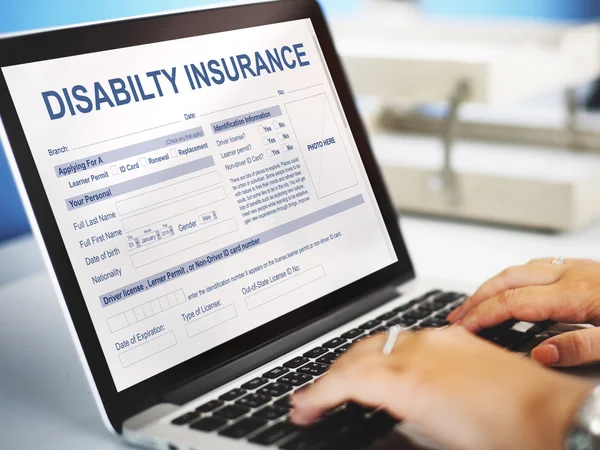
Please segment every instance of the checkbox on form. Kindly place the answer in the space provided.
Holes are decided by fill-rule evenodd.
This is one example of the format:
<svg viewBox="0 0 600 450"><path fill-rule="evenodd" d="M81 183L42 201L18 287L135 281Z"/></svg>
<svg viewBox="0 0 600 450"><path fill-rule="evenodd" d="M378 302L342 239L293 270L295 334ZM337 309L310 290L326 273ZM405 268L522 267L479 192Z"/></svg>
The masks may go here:
<svg viewBox="0 0 600 450"><path fill-rule="evenodd" d="M260 125L257 127L260 134L264 134L265 132L265 130L263 126L261 125Z"/></svg>
<svg viewBox="0 0 600 450"><path fill-rule="evenodd" d="M175 148L171 148L173 149L170 149L170 153L172 158L174 158L178 156L178 153L176 149Z"/></svg>
<svg viewBox="0 0 600 450"><path fill-rule="evenodd" d="M145 157L141 157L143 158L140 158L140 163L142 167L144 167L148 165L147 159Z"/></svg>
<svg viewBox="0 0 600 450"><path fill-rule="evenodd" d="M119 170L117 166L116 165L112 165L114 166L111 166L111 169L112 175L117 175L119 174Z"/></svg>

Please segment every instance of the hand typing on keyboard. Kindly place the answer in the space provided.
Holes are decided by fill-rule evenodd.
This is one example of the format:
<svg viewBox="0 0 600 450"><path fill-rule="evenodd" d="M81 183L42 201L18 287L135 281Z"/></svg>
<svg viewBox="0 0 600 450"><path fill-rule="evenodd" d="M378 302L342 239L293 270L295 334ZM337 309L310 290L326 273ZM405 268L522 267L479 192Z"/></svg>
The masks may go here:
<svg viewBox="0 0 600 450"><path fill-rule="evenodd" d="M348 401L353 401L369 407L381 408L398 419L411 422L447 448L468 450L497 449L559 450L573 415L591 388L586 383L546 369L528 360L520 358L469 334L460 327L452 327L437 331L405 332L400 334L390 354L386 356L382 351L386 338L386 334L377 334L354 345L334 362L329 372L308 388L294 394L291 399L292 409L291 420L299 425L311 424L328 411Z"/></svg>
<svg viewBox="0 0 600 450"><path fill-rule="evenodd" d="M565 259L562 264L552 264L552 259L538 259L524 265L509 268L485 283L460 307L448 316L449 321L476 333L485 328L493 327L508 320L513 319L531 322L551 321L580 324L585 323L600 326L600 262L589 260ZM590 328L570 332L555 336L545 341L531 352L532 358L545 365L571 366L600 361L600 328Z"/></svg>

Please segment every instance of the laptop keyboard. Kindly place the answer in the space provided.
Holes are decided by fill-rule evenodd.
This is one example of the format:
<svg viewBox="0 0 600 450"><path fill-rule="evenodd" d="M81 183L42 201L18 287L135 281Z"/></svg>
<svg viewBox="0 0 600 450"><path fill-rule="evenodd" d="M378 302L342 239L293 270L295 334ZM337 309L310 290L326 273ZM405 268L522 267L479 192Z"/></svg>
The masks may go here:
<svg viewBox="0 0 600 450"><path fill-rule="evenodd" d="M414 331L430 328L440 328L450 324L446 319L447 315L464 302L467 296L461 293L433 290L407 303L397 307L302 354L292 358L281 366L276 367L209 402L172 420L172 425L185 426L203 432L215 432L222 436L234 439L246 439L253 443L265 446L276 446L285 450L314 450L331 448L358 449L368 446L370 442L386 434L396 425L397 421L382 410L376 410L351 403L340 406L309 427L299 427L287 420L291 409L289 402L290 394L327 372L332 363L353 344L370 335L386 331L395 324ZM517 322L509 321L499 326L482 331L479 336L502 347L515 351L534 336L546 330L550 324L531 325L524 332L522 327L513 328Z"/></svg>

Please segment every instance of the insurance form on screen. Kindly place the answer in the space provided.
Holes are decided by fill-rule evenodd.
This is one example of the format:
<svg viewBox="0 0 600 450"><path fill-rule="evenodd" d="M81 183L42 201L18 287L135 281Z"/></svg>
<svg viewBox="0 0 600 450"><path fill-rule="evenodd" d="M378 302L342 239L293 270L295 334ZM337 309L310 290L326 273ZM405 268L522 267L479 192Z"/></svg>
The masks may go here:
<svg viewBox="0 0 600 450"><path fill-rule="evenodd" d="M7 67L2 69L81 289L118 390L122 390L385 267L397 260L310 21L302 20Z"/></svg>

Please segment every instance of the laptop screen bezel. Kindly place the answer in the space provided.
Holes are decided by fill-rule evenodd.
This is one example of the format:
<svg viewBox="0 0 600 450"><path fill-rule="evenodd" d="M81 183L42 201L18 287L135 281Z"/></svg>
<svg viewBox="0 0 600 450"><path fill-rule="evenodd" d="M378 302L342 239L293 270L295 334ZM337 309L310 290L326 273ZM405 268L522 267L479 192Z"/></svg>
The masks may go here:
<svg viewBox="0 0 600 450"><path fill-rule="evenodd" d="M24 35L0 40L0 67L9 66L89 53L302 19L311 19L345 114L367 173L398 259L395 263L247 333L120 392L117 391L72 266L18 117L4 77L0 70L0 115L22 180L69 313L108 418L115 429L120 432L124 420L156 402L165 393L188 380L228 362L340 308L357 301L376 286L387 286L414 277L413 268L397 222L397 217L385 188L324 18L318 4L312 0L282 0L282 1L233 6L124 20Z"/></svg>

